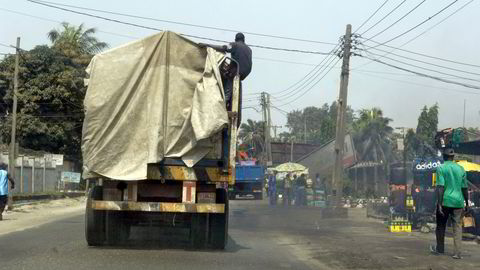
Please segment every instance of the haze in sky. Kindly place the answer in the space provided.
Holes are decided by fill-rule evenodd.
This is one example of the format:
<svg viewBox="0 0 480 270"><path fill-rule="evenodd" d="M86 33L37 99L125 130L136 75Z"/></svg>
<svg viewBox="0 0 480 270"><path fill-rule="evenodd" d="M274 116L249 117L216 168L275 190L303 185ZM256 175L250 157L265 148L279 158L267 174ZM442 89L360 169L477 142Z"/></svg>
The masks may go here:
<svg viewBox="0 0 480 270"><path fill-rule="evenodd" d="M353 32L386 1L344 0L256 1L252 0L236 1L156 1L152 0L134 1L54 0L59 3L200 25L244 31L248 44L317 52L330 52L334 45L258 36L253 35L248 32L326 42L336 44L345 31L346 24L352 24ZM351 59L351 73L349 88L348 104L354 109L380 107L386 116L393 119L392 127L416 127L418 117L423 106L439 105L439 127L457 127L463 124L464 101L466 105L465 126L480 127L480 90L460 86L422 77L367 60L355 55ZM285 112L310 106L321 106L336 100L338 96L341 60L330 58L336 65L320 81L304 82L296 85L288 91L280 92L303 79L318 64L328 56L266 49L253 47L254 63L252 73L244 82L244 122L247 118L261 120L258 92L264 91L272 94L272 124L286 126ZM21 36L21 48L30 49L37 45L48 44L47 32L64 21L77 25L81 23L99 30L97 37L115 47L139 38L154 34L156 30L149 30L50 8L22 0L11 1L0 0L0 44L14 44L17 36ZM420 35L401 49L471 64L480 65L480 56L478 52L480 1L459 0L447 9L410 32L386 44L397 47ZM385 42L412 28L450 4L453 0L407 1L386 17L385 16L403 1L389 0L358 32L364 38L356 38L366 46L375 46L375 42ZM480 86L480 68L432 59L398 50L395 54L445 67L434 66L399 57L392 54L382 60L408 69L475 86ZM82 11L88 13L151 27L232 42L236 32L223 31L100 13L92 11ZM467 3L468 5L441 23L438 23ZM13 49L1 47L0 53L14 53ZM373 56L357 48L356 52L364 56ZM388 47L380 46L376 49L391 51ZM398 61L422 67L418 68L399 63ZM384 54L380 51L371 49L371 53ZM329 68L315 78L320 79ZM355 44L359 48L366 48L359 44ZM207 41L193 38L199 42ZM411 13L401 18L413 9Z"/></svg>

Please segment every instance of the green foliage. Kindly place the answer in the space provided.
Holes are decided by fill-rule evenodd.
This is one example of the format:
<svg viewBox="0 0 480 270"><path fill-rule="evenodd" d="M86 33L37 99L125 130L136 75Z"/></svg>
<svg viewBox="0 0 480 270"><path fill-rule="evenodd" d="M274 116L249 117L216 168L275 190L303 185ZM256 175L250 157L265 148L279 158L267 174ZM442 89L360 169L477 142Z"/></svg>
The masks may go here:
<svg viewBox="0 0 480 270"><path fill-rule="evenodd" d="M61 30L53 29L47 34L49 38L53 45L53 48L58 50L71 57L75 57L94 54L100 52L106 48L108 48L108 44L104 42L100 42L98 39L93 36L96 32L96 29L94 28L85 29L83 24L81 24L77 27L70 24L66 22L61 23Z"/></svg>
<svg viewBox="0 0 480 270"><path fill-rule="evenodd" d="M81 142L82 124L84 116L83 107L83 101L86 90L84 83L87 74L85 70L92 56L91 54L108 46L91 36L96 32L92 29L83 30L83 25L75 27L63 22L63 31L51 30L48 35L54 45L50 46L44 45L38 46L29 51L21 51L19 65L19 78L17 120L17 140L22 148L64 154L71 158L80 159L81 155ZM10 56L3 59L0 64L0 97L3 101L0 107L0 112L4 117L0 124L0 133L3 143L8 143L10 139L11 125L11 111L13 99L13 87L14 57Z"/></svg>
<svg viewBox="0 0 480 270"><path fill-rule="evenodd" d="M295 142L301 142L305 141L305 133L307 143L318 144L323 144L333 139L335 136L337 109L337 105L335 101L331 105L325 104L320 108L312 106L304 108L303 111L299 110L295 110L287 114L287 126L289 130L288 134L283 134L283 138L290 138L295 137ZM353 112L349 107L347 110L347 126L351 126L353 119ZM305 131L305 126L306 128L306 134Z"/></svg>
<svg viewBox="0 0 480 270"><path fill-rule="evenodd" d="M417 123L416 133L412 130L408 130L405 140L405 145L407 153L407 159L412 159L416 157L430 157L436 155L434 140L436 133L438 129L438 103L428 108L425 105L423 108L418 119L418 125Z"/></svg>
<svg viewBox="0 0 480 270"><path fill-rule="evenodd" d="M382 110L378 108L373 108L371 109L364 109L360 110L358 119L355 120L353 124L353 137L358 155L358 158L363 161L370 161L383 162L387 163L393 159L392 150L393 146L392 138L393 128L389 126L392 119L383 116Z"/></svg>
<svg viewBox="0 0 480 270"><path fill-rule="evenodd" d="M254 149L253 151L249 151L255 158L259 158L264 149L264 139L265 141L264 132L264 121L255 121L248 118L247 123L241 124L239 132L238 137L243 143L248 145L248 149Z"/></svg>

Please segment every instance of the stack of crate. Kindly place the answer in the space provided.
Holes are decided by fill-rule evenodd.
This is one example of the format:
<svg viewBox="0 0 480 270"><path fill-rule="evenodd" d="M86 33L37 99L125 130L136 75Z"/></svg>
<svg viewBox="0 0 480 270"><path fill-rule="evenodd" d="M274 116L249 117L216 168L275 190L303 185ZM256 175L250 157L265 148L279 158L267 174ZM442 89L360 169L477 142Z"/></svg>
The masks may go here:
<svg viewBox="0 0 480 270"><path fill-rule="evenodd" d="M412 223L407 220L401 218L397 218L395 219L390 221L388 225L390 233L391 232L411 232L412 230Z"/></svg>

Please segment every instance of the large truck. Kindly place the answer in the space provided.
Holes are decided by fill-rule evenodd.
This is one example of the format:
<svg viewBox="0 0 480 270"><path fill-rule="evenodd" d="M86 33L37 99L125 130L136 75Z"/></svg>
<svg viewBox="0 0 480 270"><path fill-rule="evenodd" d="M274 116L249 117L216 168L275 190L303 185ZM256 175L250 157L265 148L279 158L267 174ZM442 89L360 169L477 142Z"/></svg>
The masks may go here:
<svg viewBox="0 0 480 270"><path fill-rule="evenodd" d="M190 228L190 242L195 247L225 248L228 236L228 185L235 184L235 166L239 79L238 73L233 79L232 109L227 112L219 66L229 60L232 65L239 64L213 49L201 47L194 42L172 32L162 32L157 34L107 51L94 56L87 70L89 77L84 105L85 109L82 142L84 165L83 177L88 180L89 191L86 205L85 224L86 242L91 246L123 243L129 239L131 226L169 226Z"/></svg>
<svg viewBox="0 0 480 270"><path fill-rule="evenodd" d="M229 199L235 199L237 195L244 196L248 195L252 195L256 200L263 200L263 188L265 177L265 166L254 165L248 166L244 166L236 166L236 171L235 184L229 188Z"/></svg>

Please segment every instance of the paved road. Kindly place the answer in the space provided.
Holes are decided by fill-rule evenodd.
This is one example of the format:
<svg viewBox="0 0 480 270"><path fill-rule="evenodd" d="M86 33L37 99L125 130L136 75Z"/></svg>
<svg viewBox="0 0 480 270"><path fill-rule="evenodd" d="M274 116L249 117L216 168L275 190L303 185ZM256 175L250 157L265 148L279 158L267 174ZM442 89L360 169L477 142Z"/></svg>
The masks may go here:
<svg viewBox="0 0 480 270"><path fill-rule="evenodd" d="M0 236L0 269L112 269L193 269L197 270L232 269L400 269L480 269L480 246L472 241L465 241L463 246L465 258L461 261L455 260L448 256L433 256L428 251L428 245L434 242L434 234L408 233L389 233L381 221L366 218L364 209L349 209L349 219L320 219L319 209L311 208L297 208L269 207L265 201L235 200L231 202L229 240L226 251L200 250L191 250L187 244L188 238L185 232L178 230L163 238L159 238L159 231L139 228L134 229L128 246L119 248L88 248L84 239L83 213L80 212L75 216L54 221L35 228ZM447 253L452 251L452 238L447 238Z"/></svg>
<svg viewBox="0 0 480 270"><path fill-rule="evenodd" d="M93 248L87 247L84 237L84 217L82 212L72 218L62 219L25 231L8 234L0 237L0 269L113 269L117 270L124 269L210 269L312 269L308 261L294 254L283 236L286 232L280 232L275 229L269 229L270 222L265 218L268 214L268 206L263 202L246 200L238 201L231 202L231 212L229 236L229 243L225 251L202 250L191 250L181 242L186 240L181 231L171 237L166 245L155 243L155 232L151 230L144 230L137 228L132 236L138 240L131 240L130 246L119 248ZM150 240L147 244L139 244L143 240ZM284 228L279 221L279 228ZM173 240L179 240L180 244L171 244L179 242Z"/></svg>

